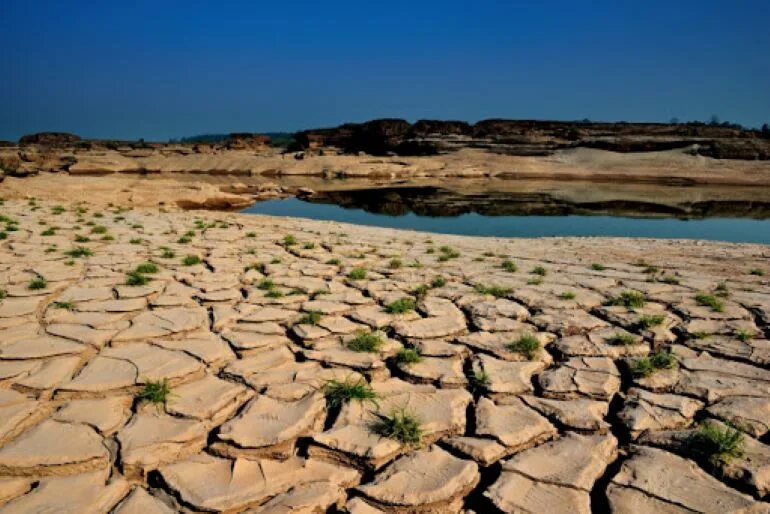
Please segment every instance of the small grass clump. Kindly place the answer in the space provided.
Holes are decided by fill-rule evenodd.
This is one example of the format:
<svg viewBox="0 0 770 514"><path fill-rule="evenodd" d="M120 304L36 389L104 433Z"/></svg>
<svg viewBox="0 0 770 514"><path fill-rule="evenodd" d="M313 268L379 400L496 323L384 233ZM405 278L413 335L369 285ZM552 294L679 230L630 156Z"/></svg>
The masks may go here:
<svg viewBox="0 0 770 514"><path fill-rule="evenodd" d="M416 308L416 304L414 299L406 297L394 301L386 305L385 308L386 312L393 314L401 314L412 311Z"/></svg>
<svg viewBox="0 0 770 514"><path fill-rule="evenodd" d="M490 377L487 372L483 371L475 371L474 373L468 376L469 384L471 391L475 394L480 394L487 390L491 382Z"/></svg>
<svg viewBox="0 0 770 514"><path fill-rule="evenodd" d="M393 410L389 415L376 414L378 419L371 427L374 432L381 436L396 440L404 444L411 445L415 445L419 444L422 438L423 434L419 419L404 409Z"/></svg>
<svg viewBox="0 0 770 514"><path fill-rule="evenodd" d="M392 258L389 262L388 267L391 269L397 269L402 268L403 264L401 260L397 258Z"/></svg>
<svg viewBox="0 0 770 514"><path fill-rule="evenodd" d="M297 244L297 240L296 237L290 234L288 234L284 236L283 240L283 244L286 246L293 246Z"/></svg>
<svg viewBox="0 0 770 514"><path fill-rule="evenodd" d="M107 227L102 225L96 225L92 227L91 232L93 234L106 234L107 232Z"/></svg>
<svg viewBox="0 0 770 514"><path fill-rule="evenodd" d="M274 282L270 279L267 278L263 279L257 284L257 288L261 290L268 291L274 289L276 286Z"/></svg>
<svg viewBox="0 0 770 514"><path fill-rule="evenodd" d="M750 340L754 335L754 333L748 330L744 329L739 329L734 332L734 336L739 340L743 342L746 342Z"/></svg>
<svg viewBox="0 0 770 514"><path fill-rule="evenodd" d="M188 236L185 235L185 236L180 237L177 241L178 244L189 244L192 240L192 238Z"/></svg>
<svg viewBox="0 0 770 514"><path fill-rule="evenodd" d="M695 295L695 300L698 305L705 306L711 308L715 312L721 312L724 310L724 306L723 302L714 296L703 293L699 293Z"/></svg>
<svg viewBox="0 0 770 514"><path fill-rule="evenodd" d="M133 287L146 285L150 280L148 277L143 274L136 271L132 271L127 274L126 280L125 284Z"/></svg>
<svg viewBox="0 0 770 514"><path fill-rule="evenodd" d="M602 271L606 269L607 268L603 265L599 263L594 263L592 264L591 265L591 269L597 271Z"/></svg>
<svg viewBox="0 0 770 514"><path fill-rule="evenodd" d="M70 257L77 258L88 257L93 256L93 252L90 248L79 246L66 251L65 254Z"/></svg>
<svg viewBox="0 0 770 514"><path fill-rule="evenodd" d="M341 262L339 258L333 258L326 261L327 266L328 265L337 265L337 266L341 264Z"/></svg>
<svg viewBox="0 0 770 514"><path fill-rule="evenodd" d="M59 309L63 309L71 311L75 308L75 302L71 301L56 301L51 305L55 308Z"/></svg>
<svg viewBox="0 0 770 514"><path fill-rule="evenodd" d="M78 235L75 236L74 241L78 243L85 243L90 241L90 238L86 236L78 234Z"/></svg>
<svg viewBox="0 0 770 514"><path fill-rule="evenodd" d="M319 311L308 311L298 320L298 324L316 325L320 322L322 315Z"/></svg>
<svg viewBox="0 0 770 514"><path fill-rule="evenodd" d="M265 293L265 296L269 298L280 298L284 296L283 292L279 290L274 288L269 290Z"/></svg>
<svg viewBox="0 0 770 514"><path fill-rule="evenodd" d="M358 267L353 269L348 273L347 277L352 280L361 280L367 277L367 270L363 268Z"/></svg>
<svg viewBox="0 0 770 514"><path fill-rule="evenodd" d="M45 237L52 236L56 234L56 232L55 228L51 227L49 227L49 228L41 232L40 235Z"/></svg>
<svg viewBox="0 0 770 514"><path fill-rule="evenodd" d="M308 242L303 245L303 249L309 250L314 249L315 249L316 245L314 242Z"/></svg>
<svg viewBox="0 0 770 514"><path fill-rule="evenodd" d="M141 264L136 267L135 272L143 274L153 274L158 272L159 268L155 264L150 262L146 262Z"/></svg>
<svg viewBox="0 0 770 514"><path fill-rule="evenodd" d="M517 266L513 261L509 260L504 260L501 264L502 269L509 272L514 273L518 270Z"/></svg>
<svg viewBox="0 0 770 514"><path fill-rule="evenodd" d="M749 271L750 276L751 275L756 276L764 276L764 271L761 269L757 268L754 268Z"/></svg>
<svg viewBox="0 0 770 514"><path fill-rule="evenodd" d="M657 371L667 369L673 369L677 364L672 352L665 350L659 350L650 356L632 360L630 364L631 373L636 377L646 377L650 376Z"/></svg>
<svg viewBox="0 0 770 514"><path fill-rule="evenodd" d="M248 232L247 232L245 236L248 238L254 238L257 236L256 232L252 231Z"/></svg>
<svg viewBox="0 0 770 514"><path fill-rule="evenodd" d="M574 300L576 297L576 293L573 291L564 291L564 292L560 294L560 298L564 300Z"/></svg>
<svg viewBox="0 0 770 514"><path fill-rule="evenodd" d="M30 281L28 285L28 289L33 290L38 290L45 289L48 285L47 281L43 276L38 276Z"/></svg>
<svg viewBox="0 0 770 514"><path fill-rule="evenodd" d="M476 292L483 295L490 295L494 296L498 298L503 297L511 293L512 289L498 286L486 286L478 283L475 287Z"/></svg>
<svg viewBox="0 0 770 514"><path fill-rule="evenodd" d="M543 277L547 274L547 270L542 266L537 266L531 270L530 273L536 275Z"/></svg>
<svg viewBox="0 0 770 514"><path fill-rule="evenodd" d="M719 282L715 288L714 290L714 294L719 297L725 298L730 296L730 292L726 282Z"/></svg>
<svg viewBox="0 0 770 514"><path fill-rule="evenodd" d="M4 289L0 289L0 300L5 299L7 296L7 291Z"/></svg>
<svg viewBox="0 0 770 514"><path fill-rule="evenodd" d="M337 408L352 400L363 401L376 401L377 395L367 382L362 379L354 382L346 379L345 381L333 380L326 382L323 388L323 392L326 399L328 408Z"/></svg>
<svg viewBox="0 0 770 514"><path fill-rule="evenodd" d="M643 329L647 329L653 326L657 326L663 324L666 318L664 315L640 315L637 320L637 326Z"/></svg>
<svg viewBox="0 0 770 514"><path fill-rule="evenodd" d="M720 468L730 463L733 459L740 458L744 455L745 438L740 430L727 426L723 429L714 423L705 422L688 439L688 448L697 456L706 460L713 466Z"/></svg>
<svg viewBox="0 0 770 514"><path fill-rule="evenodd" d="M144 388L136 397L140 402L146 401L157 405L166 404L172 393L171 387L167 379L164 379L157 381L150 380L145 383Z"/></svg>
<svg viewBox="0 0 770 514"><path fill-rule="evenodd" d="M620 332L618 332L606 339L606 343L616 346L625 346L634 344L636 342L634 338L631 334Z"/></svg>
<svg viewBox="0 0 770 514"><path fill-rule="evenodd" d="M167 259L171 259L176 257L176 255L174 251L169 248L165 247L163 247L162 249L161 247L162 252L161 254L161 258Z"/></svg>
<svg viewBox="0 0 770 514"><path fill-rule="evenodd" d="M447 282L445 278L444 277L439 275L432 280L430 284L432 288L439 288L445 286Z"/></svg>
<svg viewBox="0 0 770 514"><path fill-rule="evenodd" d="M201 258L196 255L188 255L183 258L182 263L185 266L191 266L196 265L201 263Z"/></svg>
<svg viewBox="0 0 770 514"><path fill-rule="evenodd" d="M528 360L533 360L541 346L539 341L533 334L526 334L505 346L509 349L515 352L524 354Z"/></svg>
<svg viewBox="0 0 770 514"><path fill-rule="evenodd" d="M384 342L381 335L379 333L360 331L356 335L346 343L347 348L356 352L367 352L371 353L379 351Z"/></svg>
<svg viewBox="0 0 770 514"><path fill-rule="evenodd" d="M416 363L421 361L422 357L418 349L411 348L402 348L397 352L396 356L396 360L398 363L407 364Z"/></svg>
<svg viewBox="0 0 770 514"><path fill-rule="evenodd" d="M603 304L607 306L616 306L621 305L631 309L644 307L645 299L644 295L640 292L632 290L627 290L616 296L610 296Z"/></svg>

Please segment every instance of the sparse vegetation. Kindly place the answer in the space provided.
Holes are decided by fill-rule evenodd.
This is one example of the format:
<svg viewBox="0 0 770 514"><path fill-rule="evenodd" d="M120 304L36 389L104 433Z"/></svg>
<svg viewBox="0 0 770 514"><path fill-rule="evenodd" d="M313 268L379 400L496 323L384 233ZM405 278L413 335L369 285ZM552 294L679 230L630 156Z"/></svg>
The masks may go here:
<svg viewBox="0 0 770 514"><path fill-rule="evenodd" d="M745 437L740 430L728 426L721 428L715 423L707 421L700 426L698 430L691 435L687 442L689 448L696 456L706 460L712 465L719 468L729 464L734 459L740 458L744 455Z"/></svg>
<svg viewBox="0 0 770 514"><path fill-rule="evenodd" d="M336 258L333 258L326 261L327 266L328 265L335 265L339 266L341 263L340 259Z"/></svg>
<svg viewBox="0 0 770 514"><path fill-rule="evenodd" d="M65 255L75 258L88 257L93 256L93 252L90 248L79 246L66 251Z"/></svg>
<svg viewBox="0 0 770 514"><path fill-rule="evenodd" d="M296 237L290 234L288 234L284 236L283 240L283 244L286 246L292 246L297 244L297 240Z"/></svg>
<svg viewBox="0 0 770 514"><path fill-rule="evenodd" d="M430 284L432 288L438 288L442 287L446 285L446 279L442 276L439 275L432 280Z"/></svg>
<svg viewBox="0 0 770 514"><path fill-rule="evenodd" d="M168 259L175 258L176 256L175 252L169 248L165 247L163 247L164 248L161 248L162 252L161 254L161 258Z"/></svg>
<svg viewBox="0 0 770 514"><path fill-rule="evenodd" d="M561 293L560 298L564 300L574 300L576 297L576 293L573 291L565 291Z"/></svg>
<svg viewBox="0 0 770 514"><path fill-rule="evenodd" d="M412 311L416 308L416 304L413 298L406 297L394 301L386 305L385 308L386 312L393 314L401 314Z"/></svg>
<svg viewBox="0 0 770 514"><path fill-rule="evenodd" d="M140 402L145 401L158 405L165 404L171 396L172 392L171 387L167 379L164 379L157 381L150 380L145 383L144 388L137 396L137 398Z"/></svg>
<svg viewBox="0 0 770 514"><path fill-rule="evenodd" d="M451 259L459 258L460 252L448 246L440 246L439 250L441 254L438 259L441 262L445 262ZM428 252L431 253L433 252Z"/></svg>
<svg viewBox="0 0 770 514"><path fill-rule="evenodd" d="M607 268L603 265L599 263L593 263L590 268L596 271L602 271L606 269Z"/></svg>
<svg viewBox="0 0 770 514"><path fill-rule="evenodd" d="M630 334L622 332L617 332L605 340L609 344L617 346L630 345L635 344L635 338Z"/></svg>
<svg viewBox="0 0 770 514"><path fill-rule="evenodd" d="M516 340L505 346L511 351L523 354L527 357L528 360L532 360L536 357L537 353L541 346L539 341L533 334L524 334Z"/></svg>
<svg viewBox="0 0 770 514"><path fill-rule="evenodd" d="M475 371L474 373L468 376L469 384L471 391L475 394L480 394L487 390L490 384L491 380L488 374L484 371Z"/></svg>
<svg viewBox="0 0 770 514"><path fill-rule="evenodd" d="M501 265L502 269L509 272L514 273L518 270L517 265L512 261L508 260L504 260Z"/></svg>
<svg viewBox="0 0 770 514"><path fill-rule="evenodd" d="M712 311L717 312L722 312L724 309L724 305L722 301L715 297L715 296L703 293L698 293L695 297L695 302L699 305L711 308Z"/></svg>
<svg viewBox="0 0 770 514"><path fill-rule="evenodd" d="M107 227L100 225L96 225L92 227L91 232L93 234L106 234L107 232Z"/></svg>
<svg viewBox="0 0 770 514"><path fill-rule="evenodd" d="M196 265L201 263L201 260L199 256L195 255L188 255L183 258L182 262L184 266L191 266Z"/></svg>
<svg viewBox="0 0 770 514"><path fill-rule="evenodd" d="M389 262L388 267L391 269L397 269L401 268L403 264L401 260L397 258L392 258Z"/></svg>
<svg viewBox="0 0 770 514"><path fill-rule="evenodd" d="M90 241L90 238L88 237L83 235L77 234L74 239L75 242L80 243L85 243Z"/></svg>
<svg viewBox="0 0 770 514"><path fill-rule="evenodd" d="M363 401L376 401L377 395L367 382L362 379L354 382L347 379L345 381L333 380L326 382L323 388L323 392L326 400L328 408L337 408L352 400Z"/></svg>
<svg viewBox="0 0 770 514"><path fill-rule="evenodd" d="M640 292L632 290L627 290L622 292L617 296L609 296L603 305L612 306L621 305L631 309L644 307L645 303L645 296Z"/></svg>
<svg viewBox="0 0 770 514"><path fill-rule="evenodd" d="M320 322L322 316L320 312L316 311L307 311L298 321L299 324L316 325Z"/></svg>
<svg viewBox="0 0 770 514"><path fill-rule="evenodd" d="M421 441L423 433L419 419L404 409L399 409L393 411L387 415L376 413L378 419L372 426L372 430L379 435L393 439L408 445L417 445Z"/></svg>
<svg viewBox="0 0 770 514"><path fill-rule="evenodd" d="M257 288L261 290L268 291L273 289L276 287L274 282L270 279L267 278L263 279L257 284Z"/></svg>
<svg viewBox="0 0 770 514"><path fill-rule="evenodd" d="M363 268L357 267L358 268L353 268L347 275L349 279L354 280L361 280L367 277L367 270Z"/></svg>
<svg viewBox="0 0 770 514"><path fill-rule="evenodd" d="M158 272L159 268L155 264L150 262L146 262L141 264L136 267L135 272L143 274L153 274Z"/></svg>
<svg viewBox="0 0 770 514"><path fill-rule="evenodd" d="M743 342L747 342L748 341L754 336L753 332L745 329L739 329L734 332L735 337L739 340Z"/></svg>
<svg viewBox="0 0 770 514"><path fill-rule="evenodd" d="M512 289L504 287L496 286L487 286L480 284L475 286L476 292L480 294L487 295L491 295L497 297L504 297L511 293Z"/></svg>
<svg viewBox="0 0 770 514"><path fill-rule="evenodd" d="M408 364L420 362L423 359L418 349L410 348L403 348L398 351L396 357L396 361L399 363Z"/></svg>
<svg viewBox="0 0 770 514"><path fill-rule="evenodd" d="M28 285L28 289L33 290L38 290L45 289L48 285L47 281L43 276L39 276L34 278L30 281Z"/></svg>
<svg viewBox="0 0 770 514"><path fill-rule="evenodd" d="M668 350L660 350L647 357L631 360L630 365L631 373L636 377L647 377L660 370L676 368L677 363L672 352Z"/></svg>
<svg viewBox="0 0 770 514"><path fill-rule="evenodd" d="M535 266L530 272L530 273L535 275L542 276L540 277L546 276L547 272L546 268L542 266Z"/></svg>
<svg viewBox="0 0 770 514"><path fill-rule="evenodd" d="M640 315L637 320L636 325L642 329L647 329L653 326L657 326L663 324L666 318L665 315Z"/></svg>
<svg viewBox="0 0 770 514"><path fill-rule="evenodd" d="M757 268L754 268L749 271L750 276L751 275L756 276L764 276L764 271L761 269Z"/></svg>
<svg viewBox="0 0 770 514"><path fill-rule="evenodd" d="M127 275L125 284L129 286L142 286L147 284L150 280L148 277L136 271L130 271Z"/></svg>
<svg viewBox="0 0 770 514"><path fill-rule="evenodd" d="M75 307L75 302L71 301L56 301L51 305L55 308L60 309L73 310Z"/></svg>
<svg viewBox="0 0 770 514"><path fill-rule="evenodd" d="M303 245L303 249L309 250L314 249L315 249L316 246L314 242L308 242L304 244Z"/></svg>
<svg viewBox="0 0 770 514"><path fill-rule="evenodd" d="M347 348L356 352L367 352L371 353L379 351L384 342L381 335L378 333L373 332L359 331L346 343Z"/></svg>
<svg viewBox="0 0 770 514"><path fill-rule="evenodd" d="M714 290L714 294L719 297L725 298L730 296L730 292L726 282L719 282L715 288Z"/></svg>

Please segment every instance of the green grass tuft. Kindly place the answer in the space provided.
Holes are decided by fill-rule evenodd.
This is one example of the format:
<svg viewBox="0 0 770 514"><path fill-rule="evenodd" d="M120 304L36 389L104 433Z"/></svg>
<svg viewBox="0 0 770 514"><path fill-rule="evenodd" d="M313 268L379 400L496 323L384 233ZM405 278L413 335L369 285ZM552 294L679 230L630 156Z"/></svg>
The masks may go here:
<svg viewBox="0 0 770 514"><path fill-rule="evenodd" d="M620 295L609 297L603 304L609 306L621 305L631 309L644 307L645 301L644 295L640 292L632 290L625 290Z"/></svg>
<svg viewBox="0 0 770 514"><path fill-rule="evenodd" d="M508 260L504 260L501 264L502 269L509 272L514 273L518 270L517 265L512 261Z"/></svg>
<svg viewBox="0 0 770 514"><path fill-rule="evenodd" d="M28 289L32 290L36 290L45 289L48 285L47 281L44 277L40 276L31 280L28 285Z"/></svg>
<svg viewBox="0 0 770 514"><path fill-rule="evenodd" d="M540 276L545 276L547 274L547 270L542 266L537 266L531 270L530 273L533 274Z"/></svg>
<svg viewBox="0 0 770 514"><path fill-rule="evenodd" d="M607 268L603 265L599 263L593 263L590 268L596 271L602 271L606 269Z"/></svg>
<svg viewBox="0 0 770 514"><path fill-rule="evenodd" d="M347 275L349 279L354 280L361 280L367 277L367 270L363 268L358 267L351 270Z"/></svg>
<svg viewBox="0 0 770 514"><path fill-rule="evenodd" d="M130 271L127 275L125 284L129 286L142 286L147 284L150 280L149 278L142 274L136 271Z"/></svg>
<svg viewBox="0 0 770 514"><path fill-rule="evenodd" d="M88 257L93 256L93 252L90 248L79 246L66 251L65 255L75 258Z"/></svg>
<svg viewBox="0 0 770 514"><path fill-rule="evenodd" d="M526 334L505 346L509 349L515 352L524 354L528 360L532 360L536 357L537 353L541 346L539 341L533 334Z"/></svg>
<svg viewBox="0 0 770 514"><path fill-rule="evenodd" d="M297 324L317 325L320 321L322 317L321 313L317 311L308 311L298 320Z"/></svg>
<svg viewBox="0 0 770 514"><path fill-rule="evenodd" d="M358 331L355 336L346 343L347 348L356 352L367 352L371 353L379 351L384 343L382 336L378 333Z"/></svg>
<svg viewBox="0 0 770 514"><path fill-rule="evenodd" d="M475 286L476 292L480 294L487 295L491 295L499 298L507 295L511 293L512 289L498 286L487 286L480 284Z"/></svg>
<svg viewBox="0 0 770 514"><path fill-rule="evenodd" d="M637 343L635 339L632 335L627 333L618 332L606 339L606 343L617 346L630 345Z"/></svg>
<svg viewBox="0 0 770 514"><path fill-rule="evenodd" d="M148 381L145 383L144 388L136 397L140 402L145 401L159 405L167 402L172 393L168 380L164 378L164 379L157 381Z"/></svg>
<svg viewBox="0 0 770 514"><path fill-rule="evenodd" d="M398 363L407 364L416 363L421 361L422 357L419 350L411 348L401 348L396 355L396 360Z"/></svg>
<svg viewBox="0 0 770 514"><path fill-rule="evenodd" d="M714 296L703 293L699 293L695 295L695 300L698 305L705 306L711 308L715 312L721 312L724 310L724 306L723 302Z"/></svg>
<svg viewBox="0 0 770 514"><path fill-rule="evenodd" d="M653 326L657 326L663 324L666 318L665 315L640 315L637 320L636 325L642 329L647 329Z"/></svg>
<svg viewBox="0 0 770 514"><path fill-rule="evenodd" d="M401 314L412 311L416 308L416 304L414 299L406 297L408 298L402 298L394 301L385 306L386 313L394 314Z"/></svg>
<svg viewBox="0 0 770 514"><path fill-rule="evenodd" d="M284 236L283 240L283 244L286 246L292 246L297 244L297 240L296 237L290 234L288 234Z"/></svg>
<svg viewBox="0 0 770 514"><path fill-rule="evenodd" d="M337 408L352 400L363 401L376 401L377 395L367 382L362 379L354 382L347 379L345 381L331 380L325 383L323 387L323 391L328 407L333 408Z"/></svg>
<svg viewBox="0 0 770 514"><path fill-rule="evenodd" d="M56 301L52 303L52 307L59 309L65 309L71 311L75 308L75 302L71 301Z"/></svg>
<svg viewBox="0 0 770 514"><path fill-rule="evenodd" d="M697 456L705 459L712 465L720 468L730 463L733 459L740 458L744 455L745 438L741 430L729 427L721 428L716 424L705 421L699 428L688 440L688 448Z"/></svg>
<svg viewBox="0 0 770 514"><path fill-rule="evenodd" d="M566 291L562 293L561 292L560 298L564 300L574 300L576 297L576 293L573 291Z"/></svg>
<svg viewBox="0 0 770 514"><path fill-rule="evenodd" d="M135 272L145 274L153 274L158 272L159 268L155 264L150 262L146 262L141 264L136 267Z"/></svg>
<svg viewBox="0 0 770 514"><path fill-rule="evenodd" d="M630 365L631 374L637 377L646 377L650 376L657 371L667 369L672 369L676 367L677 363L671 351L660 350L647 357L631 360Z"/></svg>
<svg viewBox="0 0 770 514"><path fill-rule="evenodd" d="M407 445L416 445L420 443L423 433L419 419L415 416L403 409L393 411L387 415L376 413L378 419L371 427L374 432L381 436L396 440Z"/></svg>
<svg viewBox="0 0 770 514"><path fill-rule="evenodd" d="M196 265L201 263L201 260L199 256L195 255L188 255L183 258L182 263L183 265L187 266L191 266Z"/></svg>

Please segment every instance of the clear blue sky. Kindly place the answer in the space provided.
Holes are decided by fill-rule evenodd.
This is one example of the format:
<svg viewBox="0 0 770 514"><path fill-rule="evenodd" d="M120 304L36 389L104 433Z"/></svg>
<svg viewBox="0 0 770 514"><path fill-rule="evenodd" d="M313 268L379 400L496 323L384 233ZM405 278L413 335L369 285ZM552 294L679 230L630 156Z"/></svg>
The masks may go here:
<svg viewBox="0 0 770 514"><path fill-rule="evenodd" d="M21 134L46 130L70 131L86 137L164 139L201 133L292 130L381 117L460 119L475 121L488 117L652 121L706 119L711 115L755 127L770 120L770 0L564 1L283 1L82 1L0 0L0 139L17 139Z"/></svg>

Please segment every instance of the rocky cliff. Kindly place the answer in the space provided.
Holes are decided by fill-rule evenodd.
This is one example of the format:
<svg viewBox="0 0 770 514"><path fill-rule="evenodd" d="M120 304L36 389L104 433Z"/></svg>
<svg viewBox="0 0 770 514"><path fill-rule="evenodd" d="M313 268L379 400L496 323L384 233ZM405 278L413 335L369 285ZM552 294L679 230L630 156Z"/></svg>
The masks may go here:
<svg viewBox="0 0 770 514"><path fill-rule="evenodd" d="M693 154L723 159L770 160L770 141L759 132L721 125L708 125L700 123L677 124L568 122L552 121L490 119L473 124L461 121L422 120L412 124L405 120L388 118L370 121L358 124L348 123L335 128L326 128L300 131L295 138L301 149L335 147L346 153L362 152L373 155L395 154L404 156L433 155L455 151L464 148L476 148L502 154L524 156L548 156L558 150L582 147L626 153L669 150L694 146Z"/></svg>

